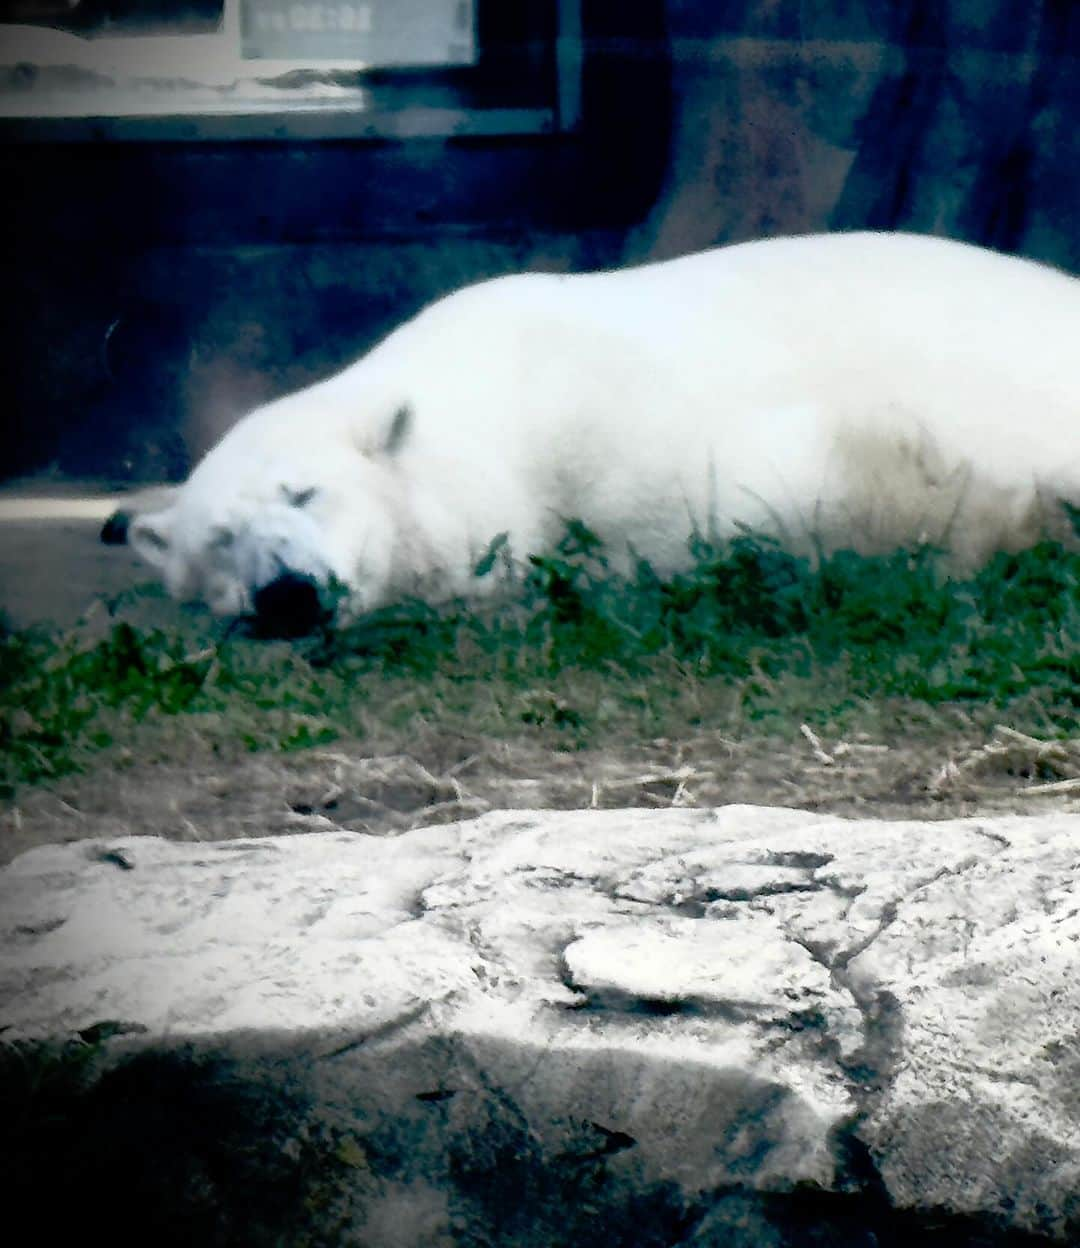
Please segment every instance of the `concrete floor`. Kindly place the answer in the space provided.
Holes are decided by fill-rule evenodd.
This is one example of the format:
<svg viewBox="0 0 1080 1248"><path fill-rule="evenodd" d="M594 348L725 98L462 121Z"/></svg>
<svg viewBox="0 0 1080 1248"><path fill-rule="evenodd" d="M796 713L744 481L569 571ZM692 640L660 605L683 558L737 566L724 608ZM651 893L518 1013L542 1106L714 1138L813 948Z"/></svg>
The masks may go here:
<svg viewBox="0 0 1080 1248"><path fill-rule="evenodd" d="M37 478L0 484L0 609L17 629L33 624L72 625L89 610L95 601L155 580L154 571L125 546L107 546L100 542L101 525L116 509L152 505L157 490L112 491L103 483ZM175 610L170 604L154 603L150 615Z"/></svg>

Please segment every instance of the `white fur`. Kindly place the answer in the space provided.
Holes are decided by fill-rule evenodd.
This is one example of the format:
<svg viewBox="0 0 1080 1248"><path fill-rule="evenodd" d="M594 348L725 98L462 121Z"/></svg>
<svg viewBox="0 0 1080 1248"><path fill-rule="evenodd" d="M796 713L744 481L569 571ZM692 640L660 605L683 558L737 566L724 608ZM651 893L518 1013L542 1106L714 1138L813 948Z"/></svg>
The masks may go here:
<svg viewBox="0 0 1080 1248"><path fill-rule="evenodd" d="M590 275L505 277L464 289L427 308L361 360L332 379L257 410L235 426L196 468L170 508L132 524L132 543L162 569L170 591L228 613L249 608L254 590L284 569L345 582L359 611L409 591L435 596L483 590L471 570L493 537L506 531L516 556L549 547L569 517L581 518L619 557L631 547L665 573L685 564L692 530L724 537L748 525L804 550L850 546L870 553L921 541L949 544L959 564L974 564L998 547L1025 545L1053 524L1056 499L1080 500L1080 281L1046 267L952 242L915 236L861 233L754 242L633 269Z"/></svg>

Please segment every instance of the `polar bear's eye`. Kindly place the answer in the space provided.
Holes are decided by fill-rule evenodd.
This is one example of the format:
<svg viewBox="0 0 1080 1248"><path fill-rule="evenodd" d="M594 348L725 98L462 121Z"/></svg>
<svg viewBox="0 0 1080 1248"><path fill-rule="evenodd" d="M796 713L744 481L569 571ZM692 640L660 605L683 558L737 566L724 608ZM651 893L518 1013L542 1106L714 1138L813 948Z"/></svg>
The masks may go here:
<svg viewBox="0 0 1080 1248"><path fill-rule="evenodd" d="M130 536L143 542L149 547L162 552L169 549L169 542L167 538L147 521L140 518L135 525L131 527Z"/></svg>
<svg viewBox="0 0 1080 1248"><path fill-rule="evenodd" d="M220 550L229 548L233 543L235 539L235 535L232 530L226 527L220 526L212 530L208 545L211 550Z"/></svg>
<svg viewBox="0 0 1080 1248"><path fill-rule="evenodd" d="M280 489L287 503L292 506L299 508L306 506L317 494L317 488L313 486L302 490L293 490L282 483Z"/></svg>

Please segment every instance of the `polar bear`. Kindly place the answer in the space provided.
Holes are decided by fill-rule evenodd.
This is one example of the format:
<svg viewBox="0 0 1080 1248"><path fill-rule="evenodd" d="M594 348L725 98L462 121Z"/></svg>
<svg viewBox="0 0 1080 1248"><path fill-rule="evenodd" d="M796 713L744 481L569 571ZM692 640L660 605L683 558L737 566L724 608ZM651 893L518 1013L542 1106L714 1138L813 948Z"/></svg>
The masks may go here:
<svg viewBox="0 0 1080 1248"><path fill-rule="evenodd" d="M870 553L922 542L947 547L956 566L971 567L999 547L1014 548L1068 528L1058 500L1080 501L1080 280L1042 265L934 237L855 232L751 242L630 269L579 275L514 274L467 287L434 303L337 376L255 410L229 431L196 467L168 507L133 519L129 539L179 598L204 600L216 614L247 613L301 592L311 604L332 577L348 588L348 611L363 612L410 593L433 600L492 589L499 576L474 577L475 562L498 534L517 558L546 549L576 517L604 541L613 559L645 558L663 575L688 564L691 533L721 538L747 529L776 536L795 550L850 548Z"/></svg>

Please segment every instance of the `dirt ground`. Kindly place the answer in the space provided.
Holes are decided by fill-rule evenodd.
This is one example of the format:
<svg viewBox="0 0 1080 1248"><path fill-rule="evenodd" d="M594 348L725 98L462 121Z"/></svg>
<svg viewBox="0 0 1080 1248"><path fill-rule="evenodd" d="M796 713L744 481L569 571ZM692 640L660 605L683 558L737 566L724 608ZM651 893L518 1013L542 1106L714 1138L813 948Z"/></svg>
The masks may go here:
<svg viewBox="0 0 1080 1248"><path fill-rule="evenodd" d="M633 742L614 750L558 751L526 739L507 741L429 731L407 740L339 742L332 747L285 755L243 753L228 759L189 746L172 762L166 748L154 762L130 757L113 758L87 773L23 791L0 809L0 862L41 843L147 834L203 841L342 828L389 836L406 828L470 817L491 809L701 806L744 803L790 806L848 816L932 819L1005 812L1032 813L1080 809L1080 743L1042 742L1003 727L991 732L958 713L954 728L944 722L934 733L893 731L877 740L821 741L808 729L789 739L750 734L737 739L702 730L683 739ZM129 549L99 543L100 524L116 507L132 500L97 483L38 482L0 488L0 607L17 627L42 622L71 625L102 594L117 594L148 578ZM177 609L165 600L138 602L142 623L167 622Z"/></svg>
<svg viewBox="0 0 1080 1248"><path fill-rule="evenodd" d="M194 842L344 828L386 836L413 827L468 818L492 809L707 806L741 803L787 806L852 817L936 819L1006 813L1034 814L1080 809L1080 744L1039 742L1001 727L988 741L959 730L950 740L907 740L893 743L820 741L810 733L794 742L758 736L735 741L707 731L681 741L653 740L614 750L555 751L532 743L452 736L433 731L409 742L338 741L331 747L283 755L241 754L229 760L188 753L183 763L125 761L24 792L0 811L0 862L38 844L147 834ZM1040 756L1048 753L1062 780L1034 780Z"/></svg>
<svg viewBox="0 0 1080 1248"><path fill-rule="evenodd" d="M45 622L70 627L89 609L97 597L115 595L148 579L146 567L127 546L106 546L99 540L102 523L117 509L150 503L161 491L149 490L122 491L103 482L62 480L44 477L0 484L0 609L16 629ZM141 608L151 613L156 604Z"/></svg>

